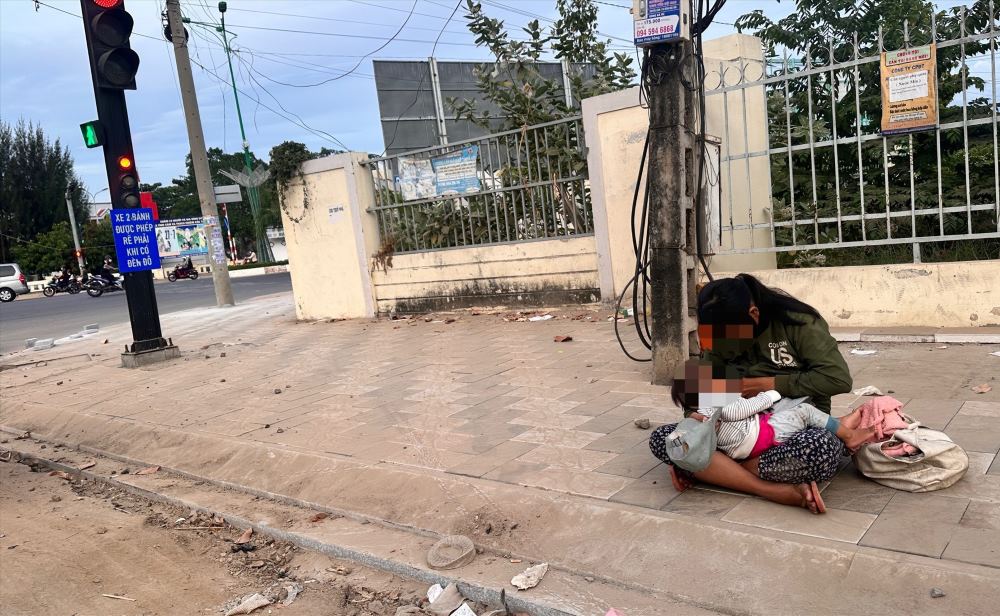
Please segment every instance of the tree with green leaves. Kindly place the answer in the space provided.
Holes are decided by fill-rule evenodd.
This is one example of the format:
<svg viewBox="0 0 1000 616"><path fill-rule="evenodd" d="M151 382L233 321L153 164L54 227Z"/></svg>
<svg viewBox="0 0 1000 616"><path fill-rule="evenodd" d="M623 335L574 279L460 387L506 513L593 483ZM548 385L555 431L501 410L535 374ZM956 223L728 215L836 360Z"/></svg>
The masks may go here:
<svg viewBox="0 0 1000 616"><path fill-rule="evenodd" d="M86 193L74 172L72 156L59 140L50 141L40 126L21 120L15 125L0 120L0 262L10 262L13 258L15 247L26 242L36 240L38 235L50 231L55 223L67 221L66 191L69 186L77 220L87 220Z"/></svg>
<svg viewBox="0 0 1000 616"><path fill-rule="evenodd" d="M859 65L856 77L853 68L814 72L811 78L789 79L787 98L782 81L766 86L771 147L785 147L790 133L792 146L808 146L810 128L816 141L847 138L847 143L816 148L813 159L807 147L793 153L771 156L773 211L775 222L836 217L839 198L842 216L904 211L938 208L938 164L943 207L966 207L967 195L973 204L994 203L992 125L985 123L967 127L968 144L963 137L963 114L970 120L991 118L993 102L984 96L987 83L962 65L962 47L955 45L937 49L939 123L957 123L959 127L940 130L940 163L934 131L888 137L884 152L882 139L865 140L859 156L855 138L879 135L881 115L881 87L878 61ZM737 19L737 28L760 37L778 74L831 64L853 60L855 52L862 58L879 55L879 28L883 33L882 47L888 51L905 47L904 21L913 47L930 42L932 15L936 23L938 41L962 37L962 8L938 10L927 0L797 0L795 12L777 21L758 9ZM964 212L935 216L917 216L915 231L909 216L893 217L889 227L884 219L842 222L843 241L909 237L967 233L969 224ZM826 251L823 255L779 253L780 265L856 264L890 262L911 257L909 244ZM924 243L923 259L996 258L999 242L992 240ZM839 238L836 222L796 226L795 244L834 242ZM965 33L988 31L990 20L988 0L977 0L965 12ZM972 213L972 232L996 230L997 222L993 210ZM964 45L967 59L989 52L988 42L978 41ZM785 227L775 232L778 245L792 245L791 229ZM910 168L912 156L914 196L911 200ZM856 119L856 99L860 108L860 128ZM969 160L969 183L965 171L966 154Z"/></svg>
<svg viewBox="0 0 1000 616"><path fill-rule="evenodd" d="M448 101L457 118L465 118L489 130L510 130L560 119L579 113L581 99L627 88L633 85L636 76L630 56L624 53L609 53L610 40L601 40L597 32L597 7L593 0L555 0L559 18L545 31L536 20L530 21L523 30L527 40L514 39L502 20L488 16L479 2L467 0L468 29L474 35L477 46L486 48L495 59L482 65L475 70L478 88L486 100L499 110L499 114L479 109L475 101L452 99ZM562 81L543 77L539 65L548 58L569 62L572 102L568 103L564 94Z"/></svg>
<svg viewBox="0 0 1000 616"><path fill-rule="evenodd" d="M54 224L50 230L35 235L32 240L18 242L14 244L12 251L13 260L19 264L23 271L29 274L43 277L66 266L76 270L76 261L74 255L74 247L71 229L68 221L61 221Z"/></svg>

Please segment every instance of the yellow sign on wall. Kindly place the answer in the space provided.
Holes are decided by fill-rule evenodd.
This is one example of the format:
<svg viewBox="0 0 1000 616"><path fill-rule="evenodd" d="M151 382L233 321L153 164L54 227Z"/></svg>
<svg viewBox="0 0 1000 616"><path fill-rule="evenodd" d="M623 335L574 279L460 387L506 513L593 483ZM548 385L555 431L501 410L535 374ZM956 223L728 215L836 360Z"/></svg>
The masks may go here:
<svg viewBox="0 0 1000 616"><path fill-rule="evenodd" d="M930 45L881 53L881 64L882 134L887 135L914 132L936 128L938 121L938 115L936 95L936 45Z"/></svg>

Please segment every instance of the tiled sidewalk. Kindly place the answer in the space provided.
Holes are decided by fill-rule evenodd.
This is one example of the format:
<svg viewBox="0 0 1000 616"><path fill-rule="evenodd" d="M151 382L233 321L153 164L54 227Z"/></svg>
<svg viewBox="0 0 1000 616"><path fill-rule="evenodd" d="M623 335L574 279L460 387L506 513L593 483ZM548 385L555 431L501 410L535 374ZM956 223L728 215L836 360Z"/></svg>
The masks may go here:
<svg viewBox="0 0 1000 616"><path fill-rule="evenodd" d="M966 478L950 489L924 495L903 494L859 477L847 459L841 472L823 491L830 513L819 517L735 493L703 487L676 494L663 467L647 450L648 433L633 424L636 418L648 418L654 427L681 417L669 402L666 388L648 384L648 365L631 362L621 352L605 314L580 307L554 311L560 318L538 322L505 321L500 315L463 313L431 320L294 324L286 314L222 344L195 351L188 344L184 361L150 371L122 371L111 360L75 371L72 383L55 386L52 379L12 388L12 372L0 373L5 404L34 399L108 417L109 421L137 422L343 456L370 464L386 462L438 472L528 486L704 518L934 557L1000 567L1000 368L999 345L887 344L866 341L842 344L857 386L874 385L906 403L906 410L929 426L944 429L969 452L971 467ZM109 392L81 398L79 391L88 381L114 378L135 394L124 400ZM854 395L836 397L834 414L843 415L862 401ZM994 391L975 395L970 387L992 382ZM858 357L848 352L859 345L878 353ZM571 335L572 342L554 343L556 335Z"/></svg>

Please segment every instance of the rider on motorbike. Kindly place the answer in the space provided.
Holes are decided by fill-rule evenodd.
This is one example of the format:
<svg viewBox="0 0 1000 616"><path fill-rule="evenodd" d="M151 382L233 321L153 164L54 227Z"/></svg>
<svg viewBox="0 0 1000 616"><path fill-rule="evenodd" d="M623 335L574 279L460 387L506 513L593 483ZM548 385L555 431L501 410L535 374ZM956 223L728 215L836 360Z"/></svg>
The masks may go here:
<svg viewBox="0 0 1000 616"><path fill-rule="evenodd" d="M113 264L110 256L106 256L102 266L101 273L101 277L108 281L106 282L112 283L115 281L114 270Z"/></svg>
<svg viewBox="0 0 1000 616"><path fill-rule="evenodd" d="M57 288L61 289L66 288L69 283L71 279L71 275L68 268L64 265L61 270L60 274L57 280Z"/></svg>
<svg viewBox="0 0 1000 616"><path fill-rule="evenodd" d="M185 260L175 269L179 270L183 270L190 271L193 267L193 263L191 257L187 256Z"/></svg>

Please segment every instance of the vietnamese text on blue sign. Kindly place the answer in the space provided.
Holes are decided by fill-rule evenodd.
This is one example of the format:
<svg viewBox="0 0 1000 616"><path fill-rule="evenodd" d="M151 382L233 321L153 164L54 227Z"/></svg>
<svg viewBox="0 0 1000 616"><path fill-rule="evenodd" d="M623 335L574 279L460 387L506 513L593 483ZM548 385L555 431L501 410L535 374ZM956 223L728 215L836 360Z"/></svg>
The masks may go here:
<svg viewBox="0 0 1000 616"><path fill-rule="evenodd" d="M120 271L124 273L160 268L160 260L156 242L156 225L151 208L138 208L136 209L114 209L111 213L112 225L116 252Z"/></svg>

